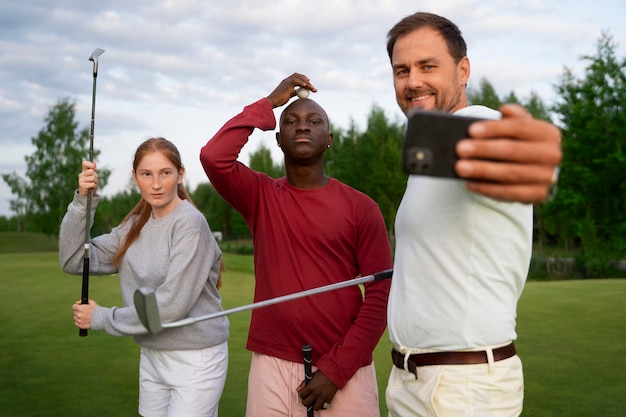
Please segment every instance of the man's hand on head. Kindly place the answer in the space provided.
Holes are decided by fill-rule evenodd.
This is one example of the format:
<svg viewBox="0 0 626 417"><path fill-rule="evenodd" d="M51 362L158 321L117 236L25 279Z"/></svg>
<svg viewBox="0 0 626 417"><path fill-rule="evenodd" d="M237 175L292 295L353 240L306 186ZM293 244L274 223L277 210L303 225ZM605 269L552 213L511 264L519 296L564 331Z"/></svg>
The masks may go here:
<svg viewBox="0 0 626 417"><path fill-rule="evenodd" d="M279 84L267 97L274 109L287 103L292 97L296 96L296 88L301 87L313 92L317 92L317 90L310 82L310 80L306 75L295 73L281 81Z"/></svg>

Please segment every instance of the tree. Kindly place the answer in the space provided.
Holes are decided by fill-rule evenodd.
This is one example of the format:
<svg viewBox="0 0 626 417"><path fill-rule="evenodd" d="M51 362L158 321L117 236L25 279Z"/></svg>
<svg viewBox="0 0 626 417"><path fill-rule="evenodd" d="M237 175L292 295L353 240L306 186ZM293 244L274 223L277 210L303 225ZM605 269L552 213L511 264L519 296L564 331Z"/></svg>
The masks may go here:
<svg viewBox="0 0 626 417"><path fill-rule="evenodd" d="M615 55L615 46L610 35L604 32L598 42L596 55L581 57L588 62L583 79L577 79L571 70L566 68L560 82L556 87L559 98L553 109L558 116L562 126L563 161L560 168L559 191L554 201L542 208L545 225L552 233L564 239L579 241L581 248L580 260L586 275L603 276L609 271L611 258L624 255L626 251L626 186L623 173L626 163L626 58L618 59Z"/></svg>
<svg viewBox="0 0 626 417"><path fill-rule="evenodd" d="M16 199L10 201L10 210L14 212L17 220L17 231L24 231L24 219L26 212L26 201L25 196L27 184L25 180L14 173L13 174L3 175L3 178L11 188L12 192L18 196Z"/></svg>
<svg viewBox="0 0 626 417"><path fill-rule="evenodd" d="M208 182L199 184L193 193L191 193L191 197L197 207L205 216L209 224L212 231L221 231L225 239L246 238L250 238L250 233L246 223L239 213L232 208L226 201L222 199L212 185Z"/></svg>
<svg viewBox="0 0 626 417"><path fill-rule="evenodd" d="M531 95L529 99L524 105L529 112L536 118L552 122L552 115L551 117L550 107L544 103L542 99L534 92L531 92Z"/></svg>
<svg viewBox="0 0 626 417"><path fill-rule="evenodd" d="M77 187L77 175L80 171L82 160L88 159L89 130L85 129L78 131L78 124L75 120L75 103L68 98L64 98L51 108L45 120L46 126L31 140L36 149L32 155L24 157L27 167L26 176L28 180L19 176L16 172L1 175L17 198L10 202L12 210L18 215L24 215L29 230L57 236L60 222L74 191ZM99 189L106 185L110 171L101 167L99 171ZM94 158L98 155L99 151L94 150Z"/></svg>
<svg viewBox="0 0 626 417"><path fill-rule="evenodd" d="M272 158L270 150L265 145L261 143L258 150L251 154L249 164L250 168L256 171L265 173L274 178L279 178L285 175L285 171L284 164L280 163L278 164L274 164Z"/></svg>
<svg viewBox="0 0 626 417"><path fill-rule="evenodd" d="M468 88L467 93L467 99L470 104L481 105L489 107L493 109L497 109L505 102L510 102L508 101L504 101L499 98L493 86L486 78L482 78L479 82L479 89Z"/></svg>

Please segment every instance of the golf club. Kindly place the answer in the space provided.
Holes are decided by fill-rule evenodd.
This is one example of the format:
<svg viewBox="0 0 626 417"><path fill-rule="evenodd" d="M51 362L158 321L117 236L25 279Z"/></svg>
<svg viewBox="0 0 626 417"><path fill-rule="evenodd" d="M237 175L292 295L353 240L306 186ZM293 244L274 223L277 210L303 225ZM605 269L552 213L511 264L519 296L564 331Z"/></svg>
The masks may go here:
<svg viewBox="0 0 626 417"><path fill-rule="evenodd" d="M305 384L308 385L312 378L312 347L309 343L302 346L303 360L304 366ZM307 407L307 417L314 417L314 412L313 405Z"/></svg>
<svg viewBox="0 0 626 417"><path fill-rule="evenodd" d="M271 305L304 297L373 281L391 278L393 270L389 269L377 273L336 283L323 286L254 303L218 312L196 317L191 317L168 323L162 323L160 318L155 291L145 287L137 289L134 294L134 305L141 322L151 334L156 334L167 328L180 327L190 325L197 322L211 319L235 313Z"/></svg>
<svg viewBox="0 0 626 417"><path fill-rule="evenodd" d="M82 281L81 304L88 304L89 280L89 260L90 222L91 200L91 188L87 194L86 224L85 225L85 238ZM92 98L91 119L90 136L89 157L89 161L93 163L93 151L94 133L95 111L96 85L98 66L98 57L105 52L103 49L95 48L88 60L93 62L93 77ZM88 335L88 329L79 329L79 336L83 337Z"/></svg>

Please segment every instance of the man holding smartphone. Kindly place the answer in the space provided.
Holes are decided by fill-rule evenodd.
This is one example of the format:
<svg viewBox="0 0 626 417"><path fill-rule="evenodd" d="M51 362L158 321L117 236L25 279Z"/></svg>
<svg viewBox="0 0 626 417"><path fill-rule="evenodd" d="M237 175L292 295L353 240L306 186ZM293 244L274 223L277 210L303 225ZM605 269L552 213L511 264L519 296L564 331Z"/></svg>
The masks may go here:
<svg viewBox="0 0 626 417"><path fill-rule="evenodd" d="M397 102L407 117L412 109L432 110L492 120L473 123L469 129L470 139L460 141L455 149L460 159L455 166L456 174L464 180L411 175L396 217L396 252L388 312L389 335L394 346L393 365L387 389L387 402L391 416L519 416L523 401L523 378L521 362L514 347L516 308L527 276L532 247L532 204L548 196L561 155L559 130L550 123L534 119L520 106L506 104L498 111L481 106L468 106L465 89L471 71L465 42L455 23L437 15L419 12L402 19L389 31L387 47L392 67Z"/></svg>

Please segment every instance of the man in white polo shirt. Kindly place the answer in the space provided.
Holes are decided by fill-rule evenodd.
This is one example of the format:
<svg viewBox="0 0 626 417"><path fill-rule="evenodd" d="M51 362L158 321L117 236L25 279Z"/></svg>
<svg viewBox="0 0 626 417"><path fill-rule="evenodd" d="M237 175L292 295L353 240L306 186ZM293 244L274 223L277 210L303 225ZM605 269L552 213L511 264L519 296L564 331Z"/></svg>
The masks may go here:
<svg viewBox="0 0 626 417"><path fill-rule="evenodd" d="M522 292L528 270L532 247L532 203L546 198L561 156L559 130L549 123L534 119L520 106L505 105L498 111L481 106L468 106L465 89L470 72L465 43L458 28L447 19L428 13L417 13L401 20L389 31L387 47L392 66L397 102L406 115L415 108L497 120L475 123L470 127L471 140L462 141L456 149L461 161L456 164L456 173L467 180L460 180L411 175L396 217L396 249L388 312L389 335L394 346L392 369L387 390L387 400L390 416L519 416L523 401L523 367L514 347L517 302Z"/></svg>

